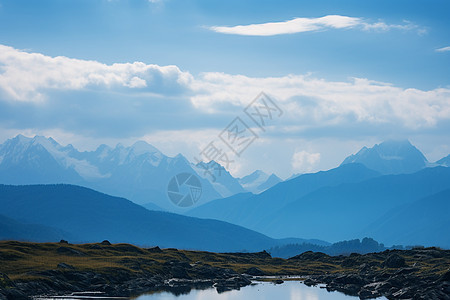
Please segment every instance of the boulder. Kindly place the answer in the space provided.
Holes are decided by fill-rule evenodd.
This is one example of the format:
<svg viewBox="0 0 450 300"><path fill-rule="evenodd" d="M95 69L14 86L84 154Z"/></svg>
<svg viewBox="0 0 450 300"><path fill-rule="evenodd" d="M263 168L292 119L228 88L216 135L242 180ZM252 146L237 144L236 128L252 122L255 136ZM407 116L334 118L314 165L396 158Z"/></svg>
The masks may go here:
<svg viewBox="0 0 450 300"><path fill-rule="evenodd" d="M62 246L57 249L57 252L60 254L72 256L85 256L85 254L83 252L76 250L72 248Z"/></svg>
<svg viewBox="0 0 450 300"><path fill-rule="evenodd" d="M71 265L64 263L59 263L57 266L57 268L61 269L65 269L74 270L75 268Z"/></svg>
<svg viewBox="0 0 450 300"><path fill-rule="evenodd" d="M280 279L277 279L273 281L275 285L276 284L283 284L284 282L284 281Z"/></svg>
<svg viewBox="0 0 450 300"><path fill-rule="evenodd" d="M254 276L262 276L266 275L265 272L264 272L260 269L256 267L252 267L248 269L243 273Z"/></svg>
<svg viewBox="0 0 450 300"><path fill-rule="evenodd" d="M156 246L155 247L149 248L146 250L149 251L151 253L162 253L162 249L161 251L160 247Z"/></svg>
<svg viewBox="0 0 450 300"><path fill-rule="evenodd" d="M404 258L399 255L394 253L395 254L390 254L386 259L383 264L384 267L391 268L401 268L406 266L406 262Z"/></svg>
<svg viewBox="0 0 450 300"><path fill-rule="evenodd" d="M316 252L308 251L288 259L291 260L313 260L315 261L320 260L322 261L327 259L330 257L326 254L321 252Z"/></svg>

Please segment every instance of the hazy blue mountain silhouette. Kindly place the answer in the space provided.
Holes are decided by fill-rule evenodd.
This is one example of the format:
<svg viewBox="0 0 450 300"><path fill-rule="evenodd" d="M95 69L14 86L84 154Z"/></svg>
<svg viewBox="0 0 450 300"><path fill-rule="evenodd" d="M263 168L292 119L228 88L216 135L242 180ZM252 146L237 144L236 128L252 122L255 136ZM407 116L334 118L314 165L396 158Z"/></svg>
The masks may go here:
<svg viewBox="0 0 450 300"><path fill-rule="evenodd" d="M140 141L127 148L120 144L114 148L104 145L99 146L95 151L80 152L70 145L63 147L51 138L37 136L30 138L19 135L0 145L0 183L7 184L33 184L66 183L80 185L95 189L110 194L126 198L138 203L152 203L163 209L173 211L183 211L170 202L166 194L168 181L178 173L186 172L196 174L191 164L180 154L174 157L165 156L159 150L145 142ZM208 180L200 178L202 185L202 196L198 204L221 197Z"/></svg>
<svg viewBox="0 0 450 300"><path fill-rule="evenodd" d="M348 157L343 161L342 165L350 163L359 163L363 164L367 167L383 174L395 174L412 173L420 170L428 166L428 162L424 155L407 140L397 141L392 140L377 144L371 148L364 147L357 153Z"/></svg>
<svg viewBox="0 0 450 300"><path fill-rule="evenodd" d="M365 229L364 233L368 234L375 237L382 237L385 242L393 244L434 246L438 245L442 247L450 248L450 189L448 189L420 199L411 203L397 207L391 210Z"/></svg>
<svg viewBox="0 0 450 300"><path fill-rule="evenodd" d="M257 191L262 192L272 187L281 182L282 182L282 179L277 176L278 175L272 174L267 178L267 180L257 186Z"/></svg>
<svg viewBox="0 0 450 300"><path fill-rule="evenodd" d="M334 186L348 182L358 182L381 175L379 173L369 169L361 164L346 164L328 171L323 171L311 174L305 174L280 183L260 194L256 195L249 193L235 195L227 198L215 200L193 209L187 215L205 218L211 218L225 221L246 227L251 228L262 222L266 221L268 217L291 202L311 192L323 187L330 186ZM295 236L300 235L285 235L282 237ZM282 230L277 235L282 235ZM314 238L310 234L309 238Z"/></svg>
<svg viewBox="0 0 450 300"><path fill-rule="evenodd" d="M228 197L235 194L244 192L246 191L241 185L238 180L231 175L223 166L214 161L210 161L209 163L204 162L200 162L194 165L194 169L200 177L208 180L219 194L222 197Z"/></svg>
<svg viewBox="0 0 450 300"><path fill-rule="evenodd" d="M37 224L28 224L17 221L2 215L0 215L0 240L12 240L40 242L57 241L64 238L73 238L70 234L54 228Z"/></svg>
<svg viewBox="0 0 450 300"><path fill-rule="evenodd" d="M277 237L292 236L312 237L331 241L335 241L364 236L368 234L362 234L361 230L376 221L391 210L401 205L405 205L421 198L450 188L450 168L441 167L427 168L413 174L387 175L355 183L346 183L333 187L324 187L297 199L253 226L248 227L254 230ZM376 238L382 242L390 235L386 231L384 236L382 231ZM434 245L439 245L442 240L436 240Z"/></svg>
<svg viewBox="0 0 450 300"><path fill-rule="evenodd" d="M279 177L274 174L270 175L260 170L257 170L252 173L239 179L239 183L248 191L253 193L258 194L272 187L282 181Z"/></svg>
<svg viewBox="0 0 450 300"><path fill-rule="evenodd" d="M450 167L450 155L447 156L437 161L436 164L442 165L443 166Z"/></svg>
<svg viewBox="0 0 450 300"><path fill-rule="evenodd" d="M341 255L349 255L352 253L356 253L363 254L383 251L387 249L381 242L381 244L371 238L364 238L360 241L359 239L355 239L347 241L342 241L332 244L322 245L314 243L288 244L281 246L277 246L268 250L268 251L273 257L288 258L295 256L308 251L319 252L334 256Z"/></svg>
<svg viewBox="0 0 450 300"><path fill-rule="evenodd" d="M151 202L148 203L140 205L149 210L160 211L165 211L165 210L155 204Z"/></svg>
<svg viewBox="0 0 450 300"><path fill-rule="evenodd" d="M164 212L150 211L128 200L103 194L87 188L70 185L36 185L20 186L0 185L0 211L9 218L28 223L41 225L60 229L71 234L71 242L96 242L107 239L113 242L127 242L145 246L158 245L162 247L174 247L188 249L199 249L213 251L240 251L244 250L257 251L269 248L281 242L258 233L232 224L215 220L205 220Z"/></svg>

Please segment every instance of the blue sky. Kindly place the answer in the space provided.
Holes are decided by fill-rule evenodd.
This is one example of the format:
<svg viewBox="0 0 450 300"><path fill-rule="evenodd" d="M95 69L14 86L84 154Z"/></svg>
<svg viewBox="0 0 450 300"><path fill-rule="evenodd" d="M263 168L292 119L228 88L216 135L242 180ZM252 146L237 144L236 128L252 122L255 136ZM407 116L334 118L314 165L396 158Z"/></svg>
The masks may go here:
<svg viewBox="0 0 450 300"><path fill-rule="evenodd" d="M0 139L4 140L18 133L50 135L62 143L71 143L83 149L90 149L102 142L112 144L144 139L172 156L181 151L190 159L222 130L262 90L274 97L286 113L270 127L238 161L232 170L238 176L259 168L286 177L293 173L331 168L339 164L346 155L389 138L409 138L433 161L450 153L450 93L449 89L450 69L450 1L286 1L94 0L0 1Z"/></svg>

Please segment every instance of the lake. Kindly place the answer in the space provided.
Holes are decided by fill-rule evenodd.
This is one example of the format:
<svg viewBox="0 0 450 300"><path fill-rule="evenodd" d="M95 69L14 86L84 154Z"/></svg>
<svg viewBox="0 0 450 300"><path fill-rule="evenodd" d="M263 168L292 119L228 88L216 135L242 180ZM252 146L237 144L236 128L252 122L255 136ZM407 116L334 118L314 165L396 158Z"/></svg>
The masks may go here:
<svg viewBox="0 0 450 300"><path fill-rule="evenodd" d="M146 294L133 299L134 300L247 300L251 299L266 300L270 300L274 299L281 300L356 300L360 297L347 296L339 292L328 292L325 288L315 287L309 287L297 280L286 281L282 284L275 284L271 282L266 282L258 281L251 285L244 287L239 290L235 290L218 293L215 288L210 288L202 290L195 289L187 290L183 293L179 291L175 294L172 292L154 292L150 294ZM90 299L115 299L113 298L91 297L67 297L37 298L34 300L58 300L62 299L67 300ZM388 300L384 296L375 300Z"/></svg>
<svg viewBox="0 0 450 300"><path fill-rule="evenodd" d="M256 284L242 288L238 290L229 291L219 294L215 289L211 288L203 290L192 290L186 294L176 295L169 292L159 292L140 296L135 300L204 300L246 300L251 299L266 300L273 299L282 300L286 299L293 300L351 300L359 299L359 297L348 296L338 292L328 292L326 289L317 287L309 287L298 281L286 281L282 284L276 285L270 282L255 282ZM376 299L387 299L382 297Z"/></svg>

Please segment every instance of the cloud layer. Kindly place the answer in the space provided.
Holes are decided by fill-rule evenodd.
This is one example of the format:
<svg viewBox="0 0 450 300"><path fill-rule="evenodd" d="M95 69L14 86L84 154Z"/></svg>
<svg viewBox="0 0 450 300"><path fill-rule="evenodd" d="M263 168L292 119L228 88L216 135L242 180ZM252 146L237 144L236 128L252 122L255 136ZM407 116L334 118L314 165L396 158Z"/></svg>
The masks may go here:
<svg viewBox="0 0 450 300"><path fill-rule="evenodd" d="M175 66L160 66L138 62L107 65L96 61L90 61L61 57L51 57L38 53L31 53L0 45L0 101L25 103L30 102L43 104L31 107L35 109L65 108L70 101L78 104L81 113L85 105L89 105L91 110L95 108L100 112L114 99L115 104L104 111L107 119L126 112L131 115L119 115L122 120L130 119L130 125L140 118L165 119L160 115L164 111L172 117L177 118L177 122L170 126L187 126L181 120L191 120L184 115L177 115L183 112L205 117L192 127L201 127L208 126L210 118L216 119L240 112L251 100L263 90L276 98L287 112L281 124L287 131L301 128L306 129L360 123L379 126L389 125L413 129L430 128L443 121L450 121L450 89L438 88L428 91L412 88L405 89L388 84L355 77L347 82L329 81L307 75L290 75L278 77L252 77L211 72L201 74L195 77ZM27 111L31 106L21 106L21 110ZM118 103L123 103L124 107L117 111ZM175 98L180 100L175 103L167 100ZM103 119L101 113L97 119ZM148 99L153 99L149 105Z"/></svg>
<svg viewBox="0 0 450 300"><path fill-rule="evenodd" d="M442 88L427 91L411 88L406 89L379 82L359 78L355 78L347 82L336 82L320 79L305 75L291 75L279 77L256 78L239 75L232 75L220 73L206 73L193 82L198 92L190 99L196 107L211 111L215 107L220 110L225 105L244 106L262 89L270 93L280 101L287 113L283 120L293 126L309 128L363 123L375 125L389 125L405 127L413 129L434 127L439 121L450 120L450 89Z"/></svg>
<svg viewBox="0 0 450 300"><path fill-rule="evenodd" d="M38 53L31 53L18 50L8 46L0 45L0 88L6 95L15 100L24 101L43 101L46 90L66 90L99 89L134 89L154 93L174 93L186 88L192 79L189 73L180 71L177 66L162 66L145 64L141 62L127 63L117 63L108 65L95 61L80 60L62 56L51 57Z"/></svg>
<svg viewBox="0 0 450 300"><path fill-rule="evenodd" d="M396 24L387 24L381 21L373 23L366 22L361 18L337 15L327 15L327 16L316 18L295 18L291 20L280 22L273 22L257 24L230 26L213 26L208 28L211 30L219 33L252 36L271 36L285 34L290 34L331 29L342 29L359 28L363 30L377 30L386 31L392 29L408 30L417 29L423 34L423 29L418 29L418 27L410 22L406 22L400 25Z"/></svg>

